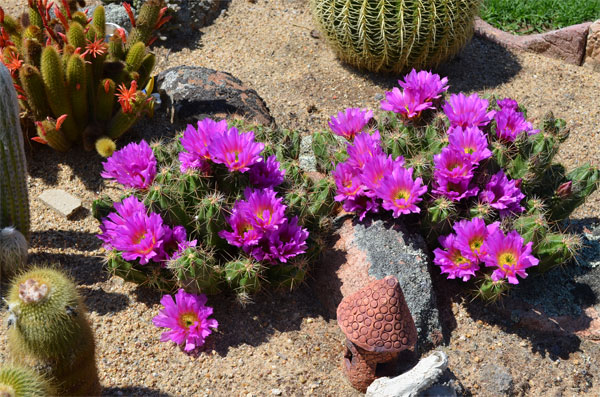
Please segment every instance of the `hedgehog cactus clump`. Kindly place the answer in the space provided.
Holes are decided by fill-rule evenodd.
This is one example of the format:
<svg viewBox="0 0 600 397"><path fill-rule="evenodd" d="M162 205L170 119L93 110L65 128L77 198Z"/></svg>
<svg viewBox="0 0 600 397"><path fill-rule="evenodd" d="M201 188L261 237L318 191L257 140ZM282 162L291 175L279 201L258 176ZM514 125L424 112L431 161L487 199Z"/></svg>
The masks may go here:
<svg viewBox="0 0 600 397"><path fill-rule="evenodd" d="M10 73L4 65L0 64L0 116L0 281L3 276L9 277L25 265L28 247L27 240L30 228L30 218L25 155L23 138L19 118L19 107L16 93L14 89Z"/></svg>
<svg viewBox="0 0 600 397"><path fill-rule="evenodd" d="M311 0L311 8L316 24L341 60L362 69L376 72L380 71L397 73L412 68L429 68L434 67L457 54L471 37L473 33L474 18L478 11L482 0L458 0L388 1L330 0Z"/></svg>
<svg viewBox="0 0 600 397"><path fill-rule="evenodd" d="M46 379L31 369L19 366L10 365L6 365L0 368L0 396L5 397L42 397L55 395L57 394Z"/></svg>
<svg viewBox="0 0 600 397"><path fill-rule="evenodd" d="M300 135L296 132L267 130L259 126L256 131L243 132L223 121L204 119L196 127L189 125L180 139L168 143L164 142L132 144L114 153L104 164L103 177L114 180L129 189L128 195L119 202L103 199L94 202L95 216L102 221L100 238L107 250L108 268L112 273L141 284L147 284L166 292L182 288L194 293L213 294L232 289L243 302L268 284L274 287L293 288L302 282L308 271L308 264L318 256L331 224L330 216L335 209L333 181L329 179L313 180L299 169Z"/></svg>
<svg viewBox="0 0 600 397"><path fill-rule="evenodd" d="M9 316L8 346L11 358L18 364L34 368L42 374L48 376L59 389L59 395L71 395L88 396L100 394L100 387L95 360L95 342L83 302L72 281L59 271L47 268L35 268L15 278L10 287L7 297Z"/></svg>
<svg viewBox="0 0 600 397"><path fill-rule="evenodd" d="M90 17L78 9L76 0L63 0L53 3L46 0L28 0L27 12L19 19L12 18L0 8L0 60L11 72L14 85L19 93L20 106L25 115L36 126L37 134L32 140L48 145L58 151L68 151L73 144L82 144L87 151L97 147L100 154L110 154L110 146L105 143L96 144L99 139L115 140L127 131L144 114L152 115L154 103L152 95L153 83L151 74L156 62L155 55L149 52L147 48L155 38L152 33L168 20L164 15L166 8L162 7L162 0L149 0L140 10L137 20L125 2L134 29L128 35L122 28L106 39L104 7L97 7Z"/></svg>
<svg viewBox="0 0 600 397"><path fill-rule="evenodd" d="M353 109L332 118L330 125L333 133L314 133L313 146L321 172L330 171L337 185L336 199L347 212L355 212L361 221L368 213L384 213L390 210L393 217L403 216L406 221L420 227L435 256L434 262L449 279L459 279L471 285L483 299L494 300L532 272L542 272L572 261L581 245L580 237L561 231L562 222L599 186L600 170L586 164L569 172L553 160L560 146L569 136L564 121L556 119L551 113L544 117L539 130L533 127L515 101L509 98L495 101L476 95L452 94L442 105L441 96L447 89L447 80L428 72L414 70L389 93L380 105L384 111L377 125L367 110Z"/></svg>

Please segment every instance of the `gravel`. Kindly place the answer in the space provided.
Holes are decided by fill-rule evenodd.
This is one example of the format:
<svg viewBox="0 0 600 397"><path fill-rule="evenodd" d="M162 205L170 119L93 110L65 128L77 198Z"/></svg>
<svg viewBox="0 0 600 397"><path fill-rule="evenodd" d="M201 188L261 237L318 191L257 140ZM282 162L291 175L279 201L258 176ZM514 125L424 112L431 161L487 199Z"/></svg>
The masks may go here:
<svg viewBox="0 0 600 397"><path fill-rule="evenodd" d="M326 318L307 287L289 294L273 294L257 297L255 303L242 308L229 296L210 297L220 327L204 353L189 356L170 343L159 343L160 332L150 322L160 309L158 294L108 276L102 268L102 250L95 236L99 225L88 212L92 201L102 192L118 198L119 190L100 179L101 162L97 157L75 151L63 155L37 145L28 153L32 218L31 263L52 263L68 271L76 280L88 306L97 342L97 360L105 395L184 396L220 395L235 396L296 395L357 396L340 371L343 337L334 319ZM339 63L314 29L306 0L234 0L213 25L204 28L180 51L158 48L160 70L183 64L203 66L229 72L253 88L265 99L279 125L308 132L325 128L329 116L349 106L377 108L382 93L396 84L397 76L379 76L358 72ZM450 283L438 280L435 285L447 294L438 296L448 344L442 348L449 356L451 373L472 395L493 396L500 390L511 390L512 395L599 395L599 345L573 337L558 338L515 329L509 319L497 318L478 302L462 301ZM589 160L598 166L600 151L600 74L534 55L510 53L495 45L475 38L457 59L436 71L449 77L452 90L512 96L529 109L528 117L538 120L550 109L567 121L572 131L559 156L569 168ZM49 188L60 188L82 199L85 209L68 221L37 200L40 193ZM597 192L575 215L581 218L599 216L600 197ZM491 387L486 374L481 368L501 367L502 378ZM7 359L6 331L0 327L0 363ZM2 7L14 14L16 0L4 0ZM134 131L129 137L133 140L142 133Z"/></svg>

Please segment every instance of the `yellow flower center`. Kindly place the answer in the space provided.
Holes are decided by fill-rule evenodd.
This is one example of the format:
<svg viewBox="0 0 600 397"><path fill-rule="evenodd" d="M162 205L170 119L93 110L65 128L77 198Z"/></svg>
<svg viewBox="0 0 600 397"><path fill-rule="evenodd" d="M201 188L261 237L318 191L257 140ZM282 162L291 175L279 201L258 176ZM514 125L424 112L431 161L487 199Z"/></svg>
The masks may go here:
<svg viewBox="0 0 600 397"><path fill-rule="evenodd" d="M406 201L411 197L410 193L411 192L405 189L400 189L402 190L397 191L394 197L396 200L403 199Z"/></svg>
<svg viewBox="0 0 600 397"><path fill-rule="evenodd" d="M185 313L180 316L179 320L179 324L183 327L187 329L191 326L196 322L200 322L200 321L195 313L191 312L187 313Z"/></svg>
<svg viewBox="0 0 600 397"><path fill-rule="evenodd" d="M471 240L469 245L472 251L478 253L483 243L483 239L479 238L481 237L474 238L476 239Z"/></svg>
<svg viewBox="0 0 600 397"><path fill-rule="evenodd" d="M475 148L471 147L465 147L464 150L465 153L468 154L473 154L475 152Z"/></svg>
<svg viewBox="0 0 600 397"><path fill-rule="evenodd" d="M504 270L507 271L509 270L516 265L516 258L513 252L504 252L504 253L500 254L498 258L498 262L500 267Z"/></svg>
<svg viewBox="0 0 600 397"><path fill-rule="evenodd" d="M464 268L469 266L469 261L463 256L462 255L459 250L457 250L452 254L451 258L452 262L459 268Z"/></svg>

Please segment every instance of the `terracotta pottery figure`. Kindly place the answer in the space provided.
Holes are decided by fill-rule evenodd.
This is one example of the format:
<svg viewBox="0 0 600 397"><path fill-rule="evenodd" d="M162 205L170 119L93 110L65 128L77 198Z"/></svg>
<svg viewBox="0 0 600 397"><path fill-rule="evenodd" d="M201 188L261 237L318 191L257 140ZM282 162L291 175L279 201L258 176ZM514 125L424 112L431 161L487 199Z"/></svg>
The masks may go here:
<svg viewBox="0 0 600 397"><path fill-rule="evenodd" d="M378 377L383 376L377 372L386 364L393 367L396 363L400 352L404 350L414 351L417 338L417 334L413 319L405 300L397 279L393 276L389 276L381 280L374 281L355 293L344 298L337 308L337 322L346 336L346 347L344 357L344 371L354 388L362 392Z"/></svg>

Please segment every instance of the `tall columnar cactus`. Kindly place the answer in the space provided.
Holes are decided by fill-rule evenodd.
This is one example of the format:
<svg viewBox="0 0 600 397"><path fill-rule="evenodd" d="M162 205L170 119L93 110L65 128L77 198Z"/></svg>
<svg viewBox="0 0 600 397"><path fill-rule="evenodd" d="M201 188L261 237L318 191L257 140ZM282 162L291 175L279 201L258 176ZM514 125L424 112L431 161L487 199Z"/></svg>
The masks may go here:
<svg viewBox="0 0 600 397"><path fill-rule="evenodd" d="M36 268L21 275L13 280L7 298L10 315L9 319L8 344L11 358L19 364L31 367L48 376L59 387L58 395L73 395L84 396L99 395L100 388L95 359L95 342L87 317L86 310L73 282L60 271L46 268Z"/></svg>
<svg viewBox="0 0 600 397"><path fill-rule="evenodd" d="M26 163L23 138L19 118L19 110L16 93L13 87L11 76L7 68L0 64L0 125L0 276L10 274L24 263L27 250L27 239L29 235L30 223L29 203L27 185Z"/></svg>
<svg viewBox="0 0 600 397"><path fill-rule="evenodd" d="M57 394L46 379L31 369L19 366L10 365L6 365L0 368L0 396L5 397L47 397Z"/></svg>
<svg viewBox="0 0 600 397"><path fill-rule="evenodd" d="M431 68L452 57L461 49L472 35L474 18L482 0L449 0L395 1L331 0L311 0L311 7L316 23L341 60L362 69L373 71L399 72L411 68Z"/></svg>
<svg viewBox="0 0 600 397"><path fill-rule="evenodd" d="M144 114L152 115L154 103L150 94L152 90L151 75L157 59L146 48L153 40L153 33L168 20L162 0L153 0L146 2L139 12L137 21L130 12L134 29L128 37L123 29L119 29L105 42L105 12L102 6L97 7L90 19L82 12L77 10L77 2L64 0L55 3L54 7L45 0L29 0L28 18L13 19L0 8L0 62L8 66L19 95L21 109L37 128L37 136L31 139L48 145L58 151L66 151L74 144L83 143L85 150L92 150L97 140L109 138L115 139L124 133Z"/></svg>

